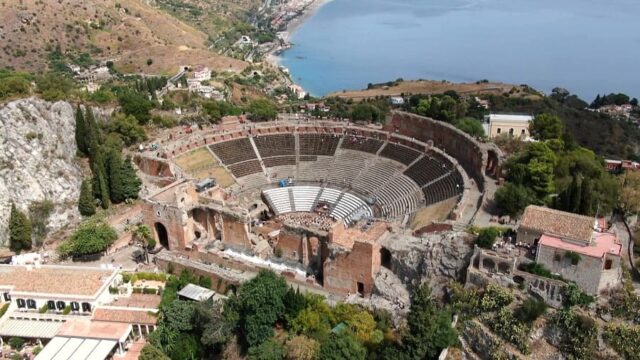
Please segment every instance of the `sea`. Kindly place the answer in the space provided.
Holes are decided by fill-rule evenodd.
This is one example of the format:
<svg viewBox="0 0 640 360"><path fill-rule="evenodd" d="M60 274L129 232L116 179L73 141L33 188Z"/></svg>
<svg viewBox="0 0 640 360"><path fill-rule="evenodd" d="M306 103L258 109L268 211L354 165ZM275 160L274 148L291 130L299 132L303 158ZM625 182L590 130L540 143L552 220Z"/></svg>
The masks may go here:
<svg viewBox="0 0 640 360"><path fill-rule="evenodd" d="M640 0L331 0L324 5L292 34L291 40L294 46L281 55L280 64L288 68L294 81L315 96L322 96L335 91L363 89L367 84L391 81L399 78L408 79L446 80L454 82L473 82L484 79L516 84L525 84L546 92L557 86L563 87L590 102L598 93L621 92L640 98Z"/></svg>

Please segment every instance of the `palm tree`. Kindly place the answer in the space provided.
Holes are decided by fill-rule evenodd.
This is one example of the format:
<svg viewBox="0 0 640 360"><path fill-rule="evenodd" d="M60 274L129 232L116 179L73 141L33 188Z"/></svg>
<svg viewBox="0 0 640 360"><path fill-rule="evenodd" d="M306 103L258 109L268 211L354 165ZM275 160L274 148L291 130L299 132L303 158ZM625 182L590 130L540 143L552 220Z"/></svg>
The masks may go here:
<svg viewBox="0 0 640 360"><path fill-rule="evenodd" d="M155 248L155 239L152 237L150 228L144 224L140 224L136 226L133 232L134 239L143 242L143 248L145 256L145 260L148 265L149 262L148 253L148 249L152 244Z"/></svg>

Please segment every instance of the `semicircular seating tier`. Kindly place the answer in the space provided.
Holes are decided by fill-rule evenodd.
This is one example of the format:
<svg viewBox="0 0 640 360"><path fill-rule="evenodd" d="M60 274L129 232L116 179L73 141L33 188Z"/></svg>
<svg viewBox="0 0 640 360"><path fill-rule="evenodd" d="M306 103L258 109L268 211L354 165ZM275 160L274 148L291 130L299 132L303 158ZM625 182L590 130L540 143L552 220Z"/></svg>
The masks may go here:
<svg viewBox="0 0 640 360"><path fill-rule="evenodd" d="M310 185L333 188L368 201L372 206L374 216L391 219L395 219L415 212L423 207L461 196L465 188L464 177L451 159L438 150L411 139L403 139L394 135L374 132L367 135L354 135L347 130L338 128L300 128L267 129L272 133L248 135L243 133L221 141L209 142L207 146L219 161L229 172L242 189L274 187L283 179L292 180L295 185ZM336 217L346 218L351 213L346 209L342 212L342 206L334 209ZM293 202L288 206L301 206L305 208L313 204ZM303 196L305 190L295 190L294 197ZM285 203L280 208L275 204L277 209L287 212Z"/></svg>
<svg viewBox="0 0 640 360"><path fill-rule="evenodd" d="M263 193L265 200L276 215L280 215L292 212L310 212L316 209L317 206L329 206L328 214L335 219L344 220L346 223L363 218L369 218L373 217L373 213L370 207L360 198L346 191L326 187L312 186L291 186L289 187L275 188L264 190Z"/></svg>

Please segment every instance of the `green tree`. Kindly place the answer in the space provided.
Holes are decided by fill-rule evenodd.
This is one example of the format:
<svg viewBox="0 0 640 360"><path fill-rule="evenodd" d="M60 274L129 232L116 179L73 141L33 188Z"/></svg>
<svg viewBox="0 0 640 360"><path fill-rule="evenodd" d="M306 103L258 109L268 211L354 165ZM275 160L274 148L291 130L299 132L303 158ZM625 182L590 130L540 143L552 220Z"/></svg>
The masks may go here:
<svg viewBox="0 0 640 360"><path fill-rule="evenodd" d="M514 217L520 216L527 205L536 203L535 195L528 189L522 185L517 185L513 183L507 183L506 185L498 189L494 195L494 199L498 212L502 215L508 215Z"/></svg>
<svg viewBox="0 0 640 360"><path fill-rule="evenodd" d="M143 127L139 125L138 120L134 116L121 113L117 113L112 118L107 127L110 132L118 134L124 143L128 146L147 140L147 136Z"/></svg>
<svg viewBox="0 0 640 360"><path fill-rule="evenodd" d="M170 358L165 355L161 350L149 343L147 343L142 349L138 358L138 360L170 360Z"/></svg>
<svg viewBox="0 0 640 360"><path fill-rule="evenodd" d="M530 132L535 139L540 140L561 139L564 132L564 125L561 119L557 116L544 113L536 116L530 124L529 127Z"/></svg>
<svg viewBox="0 0 640 360"><path fill-rule="evenodd" d="M291 338L286 342L285 347L285 351L287 359L306 360L316 360L318 356L320 345L316 340L309 338L303 335L299 335Z"/></svg>
<svg viewBox="0 0 640 360"><path fill-rule="evenodd" d="M103 252L118 238L116 231L109 225L97 220L90 219L80 224L71 237L58 248L58 252L62 257L73 256L78 256L96 254Z"/></svg>
<svg viewBox="0 0 640 360"><path fill-rule="evenodd" d="M382 114L380 110L375 106L370 104L364 103L360 103L355 106L351 112L351 119L354 121L363 121L378 122L382 120Z"/></svg>
<svg viewBox="0 0 640 360"><path fill-rule="evenodd" d="M285 280L271 271L262 270L256 277L245 283L239 288L237 296L237 313L239 317L239 327L242 334L250 346L256 346L273 336L273 325L280 319L282 319L285 312L284 298L288 288Z"/></svg>
<svg viewBox="0 0 640 360"><path fill-rule="evenodd" d="M455 127L470 135L474 137L483 138L486 136L482 123L478 120L470 117L466 117L454 121L453 124Z"/></svg>
<svg viewBox="0 0 640 360"><path fill-rule="evenodd" d="M248 107L248 111L250 114L250 119L256 121L263 121L274 120L277 116L277 106L272 102L266 99L258 99L251 102Z"/></svg>
<svg viewBox="0 0 640 360"><path fill-rule="evenodd" d="M319 358L325 360L365 360L367 353L366 348L356 340L354 336L348 332L344 332L339 335L332 334L329 339L321 344L319 352Z"/></svg>
<svg viewBox="0 0 640 360"><path fill-rule="evenodd" d="M26 214L21 211L12 203L9 222L9 237L11 250L19 253L23 250L30 250L32 246L31 231L31 224Z"/></svg>
<svg viewBox="0 0 640 360"><path fill-rule="evenodd" d="M64 74L51 72L38 77L36 79L37 90L41 95L44 100L53 101L63 100L67 98L74 86L74 81Z"/></svg>
<svg viewBox="0 0 640 360"><path fill-rule="evenodd" d="M455 329L451 327L452 316L449 312L438 309L432 297L430 288L423 284L415 290L411 298L411 308L407 318L407 331L403 338L403 352L411 359L437 359L441 350L456 343L457 341L457 333Z"/></svg>
<svg viewBox="0 0 640 360"><path fill-rule="evenodd" d="M54 203L50 200L46 199L42 201L35 201L30 204L28 208L29 212L29 219L31 223L32 240L39 246L44 242L48 232L47 226L50 216L54 209Z"/></svg>
<svg viewBox="0 0 640 360"><path fill-rule="evenodd" d="M153 103L142 93L134 91L127 91L119 95L118 101L121 107L121 110L124 114L133 116L137 119L138 123L144 125L148 123L150 119L150 111L153 107Z"/></svg>
<svg viewBox="0 0 640 360"><path fill-rule="evenodd" d="M581 198L580 207L578 213L589 216L593 215L593 203L594 191L593 187L592 182L589 178L585 178L582 182L581 191Z"/></svg>
<svg viewBox="0 0 640 360"><path fill-rule="evenodd" d="M92 188L94 197L100 200L100 205L103 209L107 209L110 205L108 183L105 177L104 171L99 165L95 165L95 167L92 167L94 175L92 179Z"/></svg>
<svg viewBox="0 0 640 360"><path fill-rule="evenodd" d="M494 227L488 227L480 230L476 243L479 247L487 249L491 249L495 243L496 239L500 234L500 230Z"/></svg>
<svg viewBox="0 0 640 360"><path fill-rule="evenodd" d="M89 129L85 120L83 112L80 106L78 105L75 116L75 122L76 126L75 131L75 138L77 146L78 151L84 155L88 155L88 143L87 145L88 137L88 133Z"/></svg>
<svg viewBox="0 0 640 360"><path fill-rule="evenodd" d="M91 187L91 182L85 179L82 183L78 203L78 208L81 215L85 216L89 216L94 215L96 211L95 208L95 204L93 194Z"/></svg>
<svg viewBox="0 0 640 360"><path fill-rule="evenodd" d="M260 344L260 345L249 348L248 353L248 359L253 360L282 360L284 357L284 349L282 345L274 339L268 339Z"/></svg>

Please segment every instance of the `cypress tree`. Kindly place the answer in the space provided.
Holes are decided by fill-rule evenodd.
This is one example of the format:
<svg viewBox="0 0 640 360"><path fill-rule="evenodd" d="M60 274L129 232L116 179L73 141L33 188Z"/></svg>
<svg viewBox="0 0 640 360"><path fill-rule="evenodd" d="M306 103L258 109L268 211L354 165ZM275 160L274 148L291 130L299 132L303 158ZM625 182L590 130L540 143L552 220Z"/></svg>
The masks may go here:
<svg viewBox="0 0 640 360"><path fill-rule="evenodd" d="M580 211L581 197L581 187L580 180L578 176L574 176L570 188L570 197L571 201L570 206L567 210L568 211L576 213Z"/></svg>
<svg viewBox="0 0 640 360"><path fill-rule="evenodd" d="M138 198L142 183L137 174L133 166L130 158L127 158L123 163L121 173L123 184L123 192L125 200L128 199L134 199Z"/></svg>
<svg viewBox="0 0 640 360"><path fill-rule="evenodd" d="M91 182L85 179L82 183L81 188L78 205L79 212L84 216L90 216L96 213L95 207L94 198L91 187Z"/></svg>
<svg viewBox="0 0 640 360"><path fill-rule="evenodd" d="M77 106L75 117L76 124L75 133L75 138L77 146L78 151L84 155L88 155L87 151L88 147L87 145L88 135L88 130L86 122L84 118L83 112L79 105Z"/></svg>
<svg viewBox="0 0 640 360"><path fill-rule="evenodd" d="M86 138L87 154L92 160L96 155L99 149L100 141L100 133L98 125L96 121L92 110L87 105L86 109L85 120L86 127L87 129L86 134L87 140Z"/></svg>
<svg viewBox="0 0 640 360"><path fill-rule="evenodd" d="M108 156L107 164L109 191L111 200L115 203L119 203L125 200L124 181L122 172L123 166L121 157L119 152L114 150L110 150Z"/></svg>
<svg viewBox="0 0 640 360"><path fill-rule="evenodd" d="M31 234L31 224L27 216L22 212L16 208L15 204L12 204L11 208L9 224L9 231L10 247L12 251L18 252L31 249L32 245Z"/></svg>
<svg viewBox="0 0 640 360"><path fill-rule="evenodd" d="M585 178L583 181L581 188L581 194L580 213L584 215L592 215L593 211L593 184L589 179Z"/></svg>

